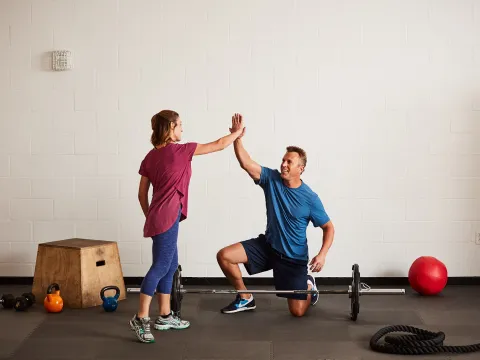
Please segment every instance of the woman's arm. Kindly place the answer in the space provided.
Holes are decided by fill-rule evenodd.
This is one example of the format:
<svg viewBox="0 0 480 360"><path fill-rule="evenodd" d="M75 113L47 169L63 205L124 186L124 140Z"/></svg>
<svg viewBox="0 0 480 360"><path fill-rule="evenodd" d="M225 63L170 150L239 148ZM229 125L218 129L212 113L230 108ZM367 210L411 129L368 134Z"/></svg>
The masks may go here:
<svg viewBox="0 0 480 360"><path fill-rule="evenodd" d="M144 176L141 176L139 187L138 196L139 201L143 212L146 218L149 208L148 193L150 185L150 182L148 178Z"/></svg>
<svg viewBox="0 0 480 360"><path fill-rule="evenodd" d="M201 155L215 152L223 150L229 146L241 135L243 130L243 126L234 132L215 141L209 143L203 144L198 144L194 153L194 155Z"/></svg>

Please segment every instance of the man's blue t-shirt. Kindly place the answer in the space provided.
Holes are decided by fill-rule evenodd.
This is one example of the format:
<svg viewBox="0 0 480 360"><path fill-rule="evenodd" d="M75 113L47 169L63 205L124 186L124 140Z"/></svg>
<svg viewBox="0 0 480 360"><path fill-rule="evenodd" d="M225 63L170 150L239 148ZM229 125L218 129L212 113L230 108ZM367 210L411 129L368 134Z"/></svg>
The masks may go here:
<svg viewBox="0 0 480 360"><path fill-rule="evenodd" d="M264 190L267 214L267 226L265 235L269 244L276 250L291 258L303 260L308 260L308 246L307 241L306 230L310 220L315 227L324 225L330 220L318 195L307 185L302 181L301 187L295 188L290 188L285 186L278 170L274 170L266 167L262 167L260 181L253 181L260 186Z"/></svg>

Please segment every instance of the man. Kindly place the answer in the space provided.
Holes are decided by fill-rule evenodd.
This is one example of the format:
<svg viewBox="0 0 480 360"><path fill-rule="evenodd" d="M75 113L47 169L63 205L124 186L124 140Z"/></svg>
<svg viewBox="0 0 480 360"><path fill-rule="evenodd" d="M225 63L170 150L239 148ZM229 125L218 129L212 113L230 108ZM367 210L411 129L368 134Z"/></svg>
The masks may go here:
<svg viewBox="0 0 480 360"><path fill-rule="evenodd" d="M312 272L320 272L324 265L327 253L333 241L334 227L324 208L319 196L306 184L301 179L301 175L304 171L307 160L305 151L297 147L289 146L281 164L281 172L261 166L252 160L243 146L241 138L245 133L245 127L243 132L234 143L234 150L240 165L249 175L264 191L267 211L267 226L265 234L261 234L257 237L231 245L220 250L217 254L217 260L223 272L236 290L246 290L238 264L243 264L250 275L273 269L275 289L280 290L316 290L315 278L308 273L308 264ZM310 305L314 305L318 300L318 293L314 294L277 294L277 296L287 298L289 310L293 316L302 317ZM314 226L323 228L323 244L318 254L308 263L308 250L306 230L310 220ZM238 294L235 300L220 311L227 314L256 309L253 294ZM244 124L241 114L235 114L232 118L232 133Z"/></svg>

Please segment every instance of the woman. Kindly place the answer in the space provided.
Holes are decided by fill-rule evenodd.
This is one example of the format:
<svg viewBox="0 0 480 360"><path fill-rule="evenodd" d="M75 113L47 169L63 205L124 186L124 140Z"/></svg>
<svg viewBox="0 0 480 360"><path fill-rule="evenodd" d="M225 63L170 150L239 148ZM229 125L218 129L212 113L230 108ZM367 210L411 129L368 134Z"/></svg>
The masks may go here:
<svg viewBox="0 0 480 360"><path fill-rule="evenodd" d="M173 278L178 265L177 243L179 223L187 218L188 206L188 191L191 175L191 160L194 155L201 155L220 151L231 145L243 132L243 124L238 130L215 141L205 144L191 142L184 144L175 144L181 140L183 130L182 121L177 112L170 110L163 110L152 117L151 121L152 129L151 142L154 148L148 152L141 164L139 172L141 176L138 197L143 211L146 217L144 228L144 237L151 237L153 241L152 250L153 262L142 283L140 290L140 301L138 311L130 321L130 325L139 340L146 343L154 342L154 337L150 330L149 309L155 290L158 294L158 299L160 315L154 323L154 327L159 330L176 329L184 329L190 326L189 322L181 319L172 313L170 307L170 296ZM153 187L152 201L149 206L148 193L151 183Z"/></svg>

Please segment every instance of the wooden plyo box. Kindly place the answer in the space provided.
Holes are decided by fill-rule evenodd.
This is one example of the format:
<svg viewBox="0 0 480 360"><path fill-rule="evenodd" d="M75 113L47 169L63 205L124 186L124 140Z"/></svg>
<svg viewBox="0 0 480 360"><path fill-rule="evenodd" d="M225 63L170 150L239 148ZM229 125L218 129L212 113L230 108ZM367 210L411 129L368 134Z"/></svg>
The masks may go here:
<svg viewBox="0 0 480 360"><path fill-rule="evenodd" d="M37 256L32 290L38 302L43 303L48 287L53 283L57 283L60 288L60 294L64 301L64 308L84 308L97 306L103 304L99 293L104 286L116 285L120 290L120 296L118 300L126 300L126 291L117 243L116 242L75 238L38 244ZM105 292L105 296L114 296L115 290L109 290Z"/></svg>

